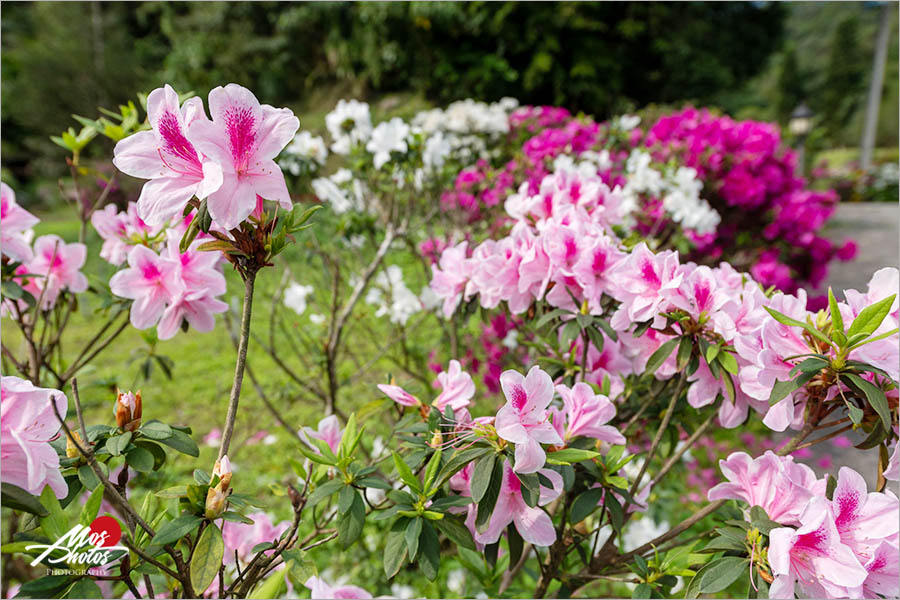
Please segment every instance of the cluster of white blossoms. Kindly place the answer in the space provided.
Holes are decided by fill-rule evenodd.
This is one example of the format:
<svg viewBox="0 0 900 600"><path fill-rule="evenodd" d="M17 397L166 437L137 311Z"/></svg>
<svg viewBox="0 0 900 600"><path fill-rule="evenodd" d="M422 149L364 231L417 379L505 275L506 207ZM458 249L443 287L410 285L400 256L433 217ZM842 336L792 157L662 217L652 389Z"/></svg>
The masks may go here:
<svg viewBox="0 0 900 600"><path fill-rule="evenodd" d="M439 168L443 163L445 157L452 156L466 166L482 158L486 159L491 157L497 139L510 132L509 114L520 105L515 98L504 98L494 103L486 103L470 99L453 102L445 108L436 108L419 112L412 120L413 129L422 133L426 139L426 167L434 166ZM435 161L432 157L437 154L436 149L440 149L441 160ZM432 152L428 153L430 144Z"/></svg>
<svg viewBox="0 0 900 600"><path fill-rule="evenodd" d="M313 180L311 184L314 192L319 199L328 203L336 214L340 214L350 211L363 211L366 206L365 200L367 192L365 184L354 176L349 169L341 168L328 177L321 177Z"/></svg>
<svg viewBox="0 0 900 600"><path fill-rule="evenodd" d="M320 136L315 136L309 131L303 130L298 132L289 145L284 149L279 157L278 162L281 168L296 176L307 174L316 174L320 168L324 166L328 155L328 151L324 139Z"/></svg>
<svg viewBox="0 0 900 600"><path fill-rule="evenodd" d="M621 190L624 202L624 212L631 213L641 209L641 196L662 198L663 207L671 219L687 229L692 230L701 235L715 231L721 219L720 215L700 196L702 189L702 181L697 178L696 170L690 167L666 168L660 171L652 165L652 157L648 152L635 148L626 161L626 183Z"/></svg>
<svg viewBox="0 0 900 600"><path fill-rule="evenodd" d="M368 304L379 307L374 316L379 317L388 316L392 323L404 325L410 317L423 309L423 301L405 285L401 268L396 265L390 265L376 276L374 284L368 291L365 299Z"/></svg>

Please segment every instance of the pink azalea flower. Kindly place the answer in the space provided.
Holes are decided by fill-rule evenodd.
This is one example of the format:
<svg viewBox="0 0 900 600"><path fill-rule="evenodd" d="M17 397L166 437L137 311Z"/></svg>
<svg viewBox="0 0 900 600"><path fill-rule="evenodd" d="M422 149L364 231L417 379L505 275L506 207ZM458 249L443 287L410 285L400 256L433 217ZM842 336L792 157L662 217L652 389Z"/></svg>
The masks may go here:
<svg viewBox="0 0 900 600"><path fill-rule="evenodd" d="M418 399L407 392L399 386L386 384L378 384L377 387L380 390L390 398L399 404L413 407L422 405Z"/></svg>
<svg viewBox="0 0 900 600"><path fill-rule="evenodd" d="M874 598L880 595L885 598L896 598L900 593L900 551L897 544L883 540L875 549L870 559L863 565L868 574L863 584L861 597L868 598Z"/></svg>
<svg viewBox="0 0 900 600"><path fill-rule="evenodd" d="M184 321L199 332L210 332L215 326L214 315L225 311L229 307L226 303L210 296L204 291L188 292L182 291L176 296L165 310L159 322L157 329L158 338L162 340L171 339L178 331Z"/></svg>
<svg viewBox="0 0 900 600"><path fill-rule="evenodd" d="M583 382L578 382L571 389L564 385L557 385L556 390L563 400L565 415L565 433L563 438L566 442L576 437L583 436L601 440L613 445L621 445L627 443L624 437L614 426L606 425L616 414L616 407L605 395L595 394L591 386Z"/></svg>
<svg viewBox="0 0 900 600"><path fill-rule="evenodd" d="M895 538L900 528L900 502L892 492L879 493L875 492L868 493L866 483L861 475L849 467L841 467L831 503L831 508L837 530L842 542L852 549L857 556L868 558L872 557L876 548L882 540Z"/></svg>
<svg viewBox="0 0 900 600"><path fill-rule="evenodd" d="M442 412L446 406L450 406L452 410L456 411L468 406L475 393L475 385L470 375L462 370L459 360L450 360L448 371L437 374L437 384L443 389L432 404Z"/></svg>
<svg viewBox="0 0 900 600"><path fill-rule="evenodd" d="M522 474L532 473L544 466L546 454L540 443L563 444L562 440L550 421L550 413L547 408L553 398L554 393L553 382L548 374L535 365L525 377L511 369L501 374L500 381L507 402L497 413L495 424L497 434L503 439L516 445L515 454L515 471Z"/></svg>
<svg viewBox="0 0 900 600"><path fill-rule="evenodd" d="M177 263L161 257L145 246L139 245L132 248L127 258L129 267L114 274L109 283L111 292L117 296L134 300L130 310L130 319L133 326L141 331L157 324L164 312L165 308L183 289L177 278Z"/></svg>
<svg viewBox="0 0 900 600"><path fill-rule="evenodd" d="M317 431L309 427L304 427L298 432L301 438L308 445L315 451L319 453L319 449L306 437L317 439L325 442L332 452L337 452L343 433L336 415L331 415L319 421Z"/></svg>
<svg viewBox="0 0 900 600"><path fill-rule="evenodd" d="M433 277L431 283L432 290L440 297L444 299L443 308L444 315L448 318L452 315L461 300L469 275L469 270L467 260L467 242L463 242L457 245L445 249L441 256L438 265L432 265Z"/></svg>
<svg viewBox="0 0 900 600"><path fill-rule="evenodd" d="M104 242L99 255L112 265L121 265L127 258L128 254L133 246L142 243L146 244L159 234L167 224L155 226L147 225L137 214L138 209L136 202L129 202L126 211L119 212L114 204L107 205L104 209L95 211L91 217L92 224Z"/></svg>
<svg viewBox="0 0 900 600"><path fill-rule="evenodd" d="M655 324L662 323L659 313L666 293L681 286L683 275L678 271L679 261L677 252L666 251L655 254L651 252L645 243L641 242L623 259L612 270L609 277L615 285L614 297L623 303L614 315L611 324L616 330L623 331L632 323L654 320Z"/></svg>
<svg viewBox="0 0 900 600"><path fill-rule="evenodd" d="M138 132L118 142L115 148L113 162L120 171L134 177L149 180L143 187L137 203L140 217L150 225L162 225L177 216L192 197L203 199L222 185L223 180L222 167L199 154L188 133L190 125L198 119L205 118L201 98L190 98L180 107L178 95L170 85L151 91L147 99L147 112L151 130Z"/></svg>
<svg viewBox="0 0 900 600"><path fill-rule="evenodd" d="M526 542L539 546L550 546L556 539L556 533L551 519L544 511L537 507L528 507L521 494L521 483L507 461L504 465L503 479L500 493L490 519L488 527L484 533L475 532L475 541L485 545L497 542L509 524L514 523L518 532ZM543 468L539 472L550 480L553 488L540 487L539 506L544 506L559 496L563 488L562 477L555 471Z"/></svg>
<svg viewBox="0 0 900 600"><path fill-rule="evenodd" d="M799 517L799 527L795 529L790 527L773 529L770 533L769 540L768 558L775 580L770 586L769 597L792 599L795 593L795 587L799 585L801 595L814 598L854 597L853 591L861 586L869 574L848 546L842 544L826 499L817 496L811 499Z"/></svg>
<svg viewBox="0 0 900 600"><path fill-rule="evenodd" d="M0 182L0 249L3 255L7 256L14 261L26 262L32 259L32 251L30 245L30 231L40 220L16 203L15 192L5 183Z"/></svg>
<svg viewBox="0 0 900 600"><path fill-rule="evenodd" d="M68 492L68 487L59 470L60 463L57 451L47 442L56 437L60 427L50 401L55 404L61 417L65 418L67 410L67 398L60 390L36 387L29 381L13 376L3 376L0 381L0 453L2 481L15 485L34 495L40 495L47 484L58 498L64 498Z"/></svg>
<svg viewBox="0 0 900 600"><path fill-rule="evenodd" d="M209 212L213 220L226 229L232 229L248 217L257 206L257 197L278 202L284 209L290 209L292 205L282 171L274 159L293 138L299 127L299 121L289 109L261 105L250 90L234 83L212 89L208 97L211 121L203 113L188 125L189 136L199 150L219 164L222 170L222 186L209 193L208 204Z"/></svg>
<svg viewBox="0 0 900 600"><path fill-rule="evenodd" d="M276 542L279 538L290 526L289 521L283 521L275 525L267 513L263 512L257 512L246 515L253 520L253 524L249 524L230 521L222 521L222 534L225 547L224 560L225 565L234 563L236 550L238 559L243 562L249 561L255 555L251 551L255 545L266 542Z"/></svg>
<svg viewBox="0 0 900 600"><path fill-rule="evenodd" d="M717 273L705 265L698 266L691 263L680 266L684 278L677 288L669 290L666 296L673 305L687 312L694 320L699 322L702 317L708 318L712 328L726 339L732 339L735 333L735 324L727 312L721 309L732 299L728 289L723 289L718 282Z"/></svg>
<svg viewBox="0 0 900 600"><path fill-rule="evenodd" d="M883 474L885 478L890 481L896 481L900 480L900 442L896 438L893 445L893 450L889 459L888 464ZM898 428L895 424L894 431L896 436L898 432Z"/></svg>
<svg viewBox="0 0 900 600"><path fill-rule="evenodd" d="M196 292L205 291L208 296L218 296L225 293L227 285L225 278L218 267L221 261L221 254L216 252L208 252L191 249L182 253L179 248L180 236L169 231L166 247L160 254L176 266L177 277L186 290Z"/></svg>
<svg viewBox="0 0 900 600"><path fill-rule="evenodd" d="M792 457L780 457L768 450L763 456L753 459L745 452L735 452L719 462L720 469L729 482L716 485L708 493L709 500L730 499L741 500L751 506L759 506L764 509L771 520L788 525L798 525L800 515L811 498L817 494L824 495L824 480L817 480L814 471L805 465L794 462Z"/></svg>
<svg viewBox="0 0 900 600"><path fill-rule="evenodd" d="M311 598L316 600L323 599L371 599L372 595L365 590L357 586L348 585L340 586L330 586L324 579L314 576L307 579L304 585L310 590Z"/></svg>
<svg viewBox="0 0 900 600"><path fill-rule="evenodd" d="M80 243L65 243L58 235L43 235L34 242L34 257L28 264L28 272L36 276L30 279L36 291L35 299L42 298L41 309L48 310L54 305L61 291L66 290L76 293L84 292L88 286L88 280L80 270L85 263L87 249L85 245Z"/></svg>

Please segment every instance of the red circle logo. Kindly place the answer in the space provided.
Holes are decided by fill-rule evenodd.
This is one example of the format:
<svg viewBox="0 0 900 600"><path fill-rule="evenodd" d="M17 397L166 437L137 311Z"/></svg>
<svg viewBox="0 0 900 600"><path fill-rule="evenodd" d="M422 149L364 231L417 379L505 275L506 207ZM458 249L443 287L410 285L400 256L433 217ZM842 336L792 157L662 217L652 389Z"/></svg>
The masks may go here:
<svg viewBox="0 0 900 600"><path fill-rule="evenodd" d="M122 533L121 528L117 520L110 516L100 516L93 521L90 527L91 533L100 536L106 535L102 538L101 546L112 546L117 544L121 538Z"/></svg>

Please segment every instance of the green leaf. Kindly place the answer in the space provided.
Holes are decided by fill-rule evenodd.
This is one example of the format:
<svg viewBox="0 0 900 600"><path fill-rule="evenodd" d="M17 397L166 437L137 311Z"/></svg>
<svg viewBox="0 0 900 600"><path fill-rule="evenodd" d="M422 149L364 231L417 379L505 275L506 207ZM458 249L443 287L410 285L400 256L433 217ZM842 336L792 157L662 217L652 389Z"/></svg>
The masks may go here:
<svg viewBox="0 0 900 600"><path fill-rule="evenodd" d="M415 561L417 554L418 556L419 541L422 530L424 519L420 518L414 518L410 520L405 532L405 536L410 562Z"/></svg>
<svg viewBox="0 0 900 600"><path fill-rule="evenodd" d="M690 359L693 347L693 339L689 336L683 336L679 343L676 358L676 365L678 370L680 371L686 368Z"/></svg>
<svg viewBox="0 0 900 600"><path fill-rule="evenodd" d="M550 322L551 320L564 315L571 314L570 312L564 309L558 308L545 313L534 323L534 329L540 329L546 324Z"/></svg>
<svg viewBox="0 0 900 600"><path fill-rule="evenodd" d="M76 581L68 590L65 597L73 599L100 599L104 598L103 592L95 582L88 578L84 577Z"/></svg>
<svg viewBox="0 0 900 600"><path fill-rule="evenodd" d="M476 530L483 533L487 528L494 508L500 492L503 476L503 468L499 459L493 462L493 468L488 487L477 507L476 524Z"/></svg>
<svg viewBox="0 0 900 600"><path fill-rule="evenodd" d="M841 378L865 395L869 403L881 418L884 427L888 432L891 428L892 422L891 412L884 391L871 383L852 373L841 374Z"/></svg>
<svg viewBox="0 0 900 600"><path fill-rule="evenodd" d="M632 592L631 598L638 599L653 598L652 589L650 585L646 583L637 584Z"/></svg>
<svg viewBox="0 0 900 600"><path fill-rule="evenodd" d="M176 429L172 429L172 434L169 438L158 440L162 443L181 453L195 457L199 457L199 448L192 438L187 434Z"/></svg>
<svg viewBox="0 0 900 600"><path fill-rule="evenodd" d="M351 413L347 421L339 446L339 451L342 456L349 456L351 451L351 447L356 438L357 428L356 418L355 414Z"/></svg>
<svg viewBox="0 0 900 600"><path fill-rule="evenodd" d="M709 364L713 362L719 353L722 348L717 344L709 344L706 350L705 355L706 362Z"/></svg>
<svg viewBox="0 0 900 600"><path fill-rule="evenodd" d="M439 447L433 454L425 470L424 477L424 482L423 489L430 494L435 492L431 489L441 463L442 451Z"/></svg>
<svg viewBox="0 0 900 600"><path fill-rule="evenodd" d="M476 550L476 546L470 531L462 522L459 518L446 514L444 519L433 521L433 524L458 546L472 550Z"/></svg>
<svg viewBox="0 0 900 600"><path fill-rule="evenodd" d="M770 393L769 404L771 407L785 398L792 392L802 386L798 383L799 379L784 381L776 380Z"/></svg>
<svg viewBox="0 0 900 600"><path fill-rule="evenodd" d="M90 495L88 499L85 503L80 514L79 521L82 525L88 526L96 519L100 509L103 497L104 490L104 486L97 486Z"/></svg>
<svg viewBox="0 0 900 600"><path fill-rule="evenodd" d="M487 453L495 452L489 447L475 447L462 450L458 450L453 453L450 458L440 471L434 487L441 487L450 477L470 463Z"/></svg>
<svg viewBox="0 0 900 600"><path fill-rule="evenodd" d="M471 496L476 503L481 501L489 487L494 469L494 465L497 455L491 454L481 457L474 465L470 481Z"/></svg>
<svg viewBox="0 0 900 600"><path fill-rule="evenodd" d="M152 420L142 425L138 431L143 435L151 439L158 440L165 440L172 436L174 430L168 425L156 420Z"/></svg>
<svg viewBox="0 0 900 600"><path fill-rule="evenodd" d="M283 597L287 589L284 571L279 570L274 572L261 583L258 587L254 589L248 597L261 600L271 600Z"/></svg>
<svg viewBox="0 0 900 600"><path fill-rule="evenodd" d="M77 472L79 480L86 489L91 490L101 485L100 480L89 465L83 465L79 467Z"/></svg>
<svg viewBox="0 0 900 600"><path fill-rule="evenodd" d="M824 334L813 327L810 324L796 320L767 306L764 306L765 310L778 322L789 326L800 327L809 333L814 337L825 343L826 345L830 346L831 342Z"/></svg>
<svg viewBox="0 0 900 600"><path fill-rule="evenodd" d="M358 539L362 531L365 519L365 506L363 501L358 492L354 490L352 502L348 511L340 515L338 523L338 541L342 548L346 550L351 545Z"/></svg>
<svg viewBox="0 0 900 600"><path fill-rule="evenodd" d="M647 362L645 373L649 375L655 374L658 369L665 361L673 351L680 341L677 337L664 343L651 355Z"/></svg>
<svg viewBox="0 0 900 600"><path fill-rule="evenodd" d="M405 533L408 519L401 518L395 521L387 535L383 561L383 566L386 577L390 579L394 577L402 565L406 562L407 554L407 546L405 537Z"/></svg>
<svg viewBox="0 0 900 600"><path fill-rule="evenodd" d="M206 590L218 573L224 557L224 545L222 533L214 523L209 523L201 535L195 546L191 557L190 568L190 577L191 583L195 590Z"/></svg>
<svg viewBox="0 0 900 600"><path fill-rule="evenodd" d="M54 492L49 486L46 485L40 497L40 503L50 512L47 516L40 519L41 527L46 535L52 539L57 539L62 537L69 529L68 521Z"/></svg>
<svg viewBox="0 0 900 600"><path fill-rule="evenodd" d="M140 472L148 472L152 471L155 463L155 459L152 453L145 448L136 446L127 451L126 455L126 460L129 466Z"/></svg>
<svg viewBox="0 0 900 600"><path fill-rule="evenodd" d="M854 320L851 324L847 332L848 338L852 338L858 334L869 336L875 332L889 313L896 295L895 294L863 309Z"/></svg>
<svg viewBox="0 0 900 600"><path fill-rule="evenodd" d="M29 493L20 487L5 482L0 485L0 504L6 507L27 512L42 517L49 515L49 511L40 502L37 497Z"/></svg>
<svg viewBox="0 0 900 600"><path fill-rule="evenodd" d="M738 375L738 364L733 354L727 351L722 351L717 356L717 360L724 370L733 375Z"/></svg>
<svg viewBox="0 0 900 600"><path fill-rule="evenodd" d="M581 328L577 320L574 319L569 321L564 325L560 339L561 348L567 349L570 347L575 338L579 335Z"/></svg>
<svg viewBox="0 0 900 600"><path fill-rule="evenodd" d="M194 531L204 521L201 517L191 514L185 514L167 522L158 529L151 541L152 546L163 546L173 543Z"/></svg>
<svg viewBox="0 0 900 600"><path fill-rule="evenodd" d="M409 466L405 463L400 455L395 452L392 452L394 463L400 477L404 483L417 493L421 492L418 480L413 473Z"/></svg>
<svg viewBox="0 0 900 600"><path fill-rule="evenodd" d="M832 323L832 330L841 333L845 333L843 319L831 286L828 289L828 299L829 307Z"/></svg>
<svg viewBox="0 0 900 600"><path fill-rule="evenodd" d="M438 537L430 521L424 521L422 529L419 544L421 551L421 557L419 564L422 571L429 580L433 582L436 578L440 567L440 546Z"/></svg>
<svg viewBox="0 0 900 600"><path fill-rule="evenodd" d="M708 565L709 571L705 568L696 576L700 576L699 589L700 593L707 594L721 592L738 579L741 575L749 572L749 562L747 558L739 557L725 557L711 561Z"/></svg>
<svg viewBox="0 0 900 600"><path fill-rule="evenodd" d="M128 431L120 435L113 436L107 439L105 446L106 448L112 456L118 456L123 452L130 442L132 437L132 432Z"/></svg>
<svg viewBox="0 0 900 600"><path fill-rule="evenodd" d="M345 487L345 483L341 480L331 480L317 486L316 488L309 497L308 502L311 507L315 506L322 501Z"/></svg>
<svg viewBox="0 0 900 600"><path fill-rule="evenodd" d="M564 448L564 449L553 452L547 454L547 462L551 464L563 465L575 463L595 458L602 455L595 451L577 448Z"/></svg>
<svg viewBox="0 0 900 600"><path fill-rule="evenodd" d="M573 502L570 511L570 516L569 520L572 525L579 523L589 516L597 507L603 496L604 492L602 488L594 488L586 491L578 495Z"/></svg>
<svg viewBox="0 0 900 600"><path fill-rule="evenodd" d="M163 498L179 498L186 497L187 493L187 488L183 485L179 486L173 486L153 493L158 497Z"/></svg>

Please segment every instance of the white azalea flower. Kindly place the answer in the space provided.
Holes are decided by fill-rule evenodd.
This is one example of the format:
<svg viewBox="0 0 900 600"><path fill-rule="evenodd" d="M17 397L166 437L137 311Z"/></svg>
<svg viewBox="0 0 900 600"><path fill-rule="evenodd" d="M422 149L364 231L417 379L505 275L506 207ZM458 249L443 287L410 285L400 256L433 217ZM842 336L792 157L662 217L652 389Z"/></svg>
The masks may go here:
<svg viewBox="0 0 900 600"><path fill-rule="evenodd" d="M294 281L284 290L284 305L295 311L298 315L302 315L305 311L307 307L307 297L314 291L314 287L310 285L303 285Z"/></svg>
<svg viewBox="0 0 900 600"><path fill-rule="evenodd" d="M354 99L348 100L341 99L333 111L327 114L325 118L326 126L333 140L332 151L336 153L345 155L349 153L352 146L366 142L372 133L372 128L369 105Z"/></svg>
<svg viewBox="0 0 900 600"><path fill-rule="evenodd" d="M410 127L400 117L395 117L389 121L379 123L372 132L371 138L366 145L366 150L373 154L373 161L375 168L379 169L390 160L391 152L404 152L408 151L407 137L410 132Z"/></svg>

